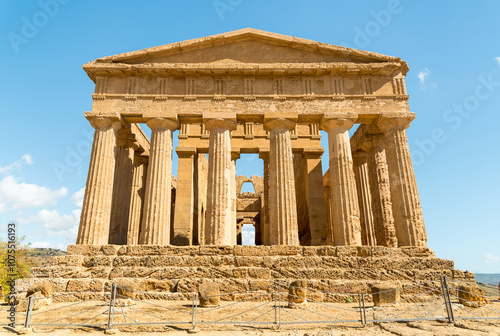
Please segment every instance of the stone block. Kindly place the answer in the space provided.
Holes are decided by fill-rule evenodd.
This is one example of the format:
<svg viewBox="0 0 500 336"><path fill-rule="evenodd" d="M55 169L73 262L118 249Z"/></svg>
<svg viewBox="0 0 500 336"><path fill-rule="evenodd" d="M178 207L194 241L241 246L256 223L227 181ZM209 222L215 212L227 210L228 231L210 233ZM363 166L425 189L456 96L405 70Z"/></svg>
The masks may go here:
<svg viewBox="0 0 500 336"><path fill-rule="evenodd" d="M270 247L268 246L260 246L240 245L236 245L238 246L234 246L234 255L237 256L269 256L270 254Z"/></svg>
<svg viewBox="0 0 500 336"><path fill-rule="evenodd" d="M400 294L400 289L397 287L389 285L383 285L374 285L371 287L371 291L373 299L374 306L381 306L391 304L396 304L401 299Z"/></svg>
<svg viewBox="0 0 500 336"><path fill-rule="evenodd" d="M51 263L56 265L63 266L82 266L85 257L81 255L66 255L64 256L57 256L51 257Z"/></svg>
<svg viewBox="0 0 500 336"><path fill-rule="evenodd" d="M323 246L317 248L317 255L320 256L336 256L337 252L336 253L336 248L333 246Z"/></svg>
<svg viewBox="0 0 500 336"><path fill-rule="evenodd" d="M103 246L99 245L78 245L74 244L76 245L68 245L67 250L67 255L72 255L89 256L93 256L102 254L101 247Z"/></svg>
<svg viewBox="0 0 500 336"><path fill-rule="evenodd" d="M97 266L111 267L113 263L113 257L109 256L94 256L90 257L83 257L82 266L87 267L99 267Z"/></svg>
<svg viewBox="0 0 500 336"><path fill-rule="evenodd" d="M196 272L196 268L183 267L181 268L166 267L159 270L158 279L180 279L193 277Z"/></svg>
<svg viewBox="0 0 500 336"><path fill-rule="evenodd" d="M234 266L234 257L230 256L224 256L208 255L206 256L196 256L192 257L180 256L172 256L172 258L183 258L174 266L218 266L216 267L223 266Z"/></svg>
<svg viewBox="0 0 500 336"><path fill-rule="evenodd" d="M203 282L199 287L199 301L200 307L216 307L220 305L220 295L219 284L212 282Z"/></svg>
<svg viewBox="0 0 500 336"><path fill-rule="evenodd" d="M302 253L302 247L300 246L296 246L276 245L272 245L274 246L270 246L269 253L270 256L282 256L301 255Z"/></svg>
<svg viewBox="0 0 500 336"><path fill-rule="evenodd" d="M307 305L307 280L295 280L289 285L288 298L288 308L295 308Z"/></svg>
<svg viewBox="0 0 500 336"><path fill-rule="evenodd" d="M371 257L372 255L372 247L368 246L357 246L357 256L362 257Z"/></svg>
<svg viewBox="0 0 500 336"><path fill-rule="evenodd" d="M91 275L91 278L99 278L108 279L111 272L112 267L93 267L88 269Z"/></svg>
<svg viewBox="0 0 500 336"><path fill-rule="evenodd" d="M30 296L36 293L40 293L41 295L45 297L49 297L52 293L53 287L51 283L47 281L42 282L34 284L35 285L30 286L26 293L26 297Z"/></svg>
<svg viewBox="0 0 500 336"><path fill-rule="evenodd" d="M336 253L335 256L340 257L350 257L357 256L358 252L357 246L336 246L335 249L336 249Z"/></svg>
<svg viewBox="0 0 500 336"><path fill-rule="evenodd" d="M483 306L490 301L485 298L485 294L484 290L477 285L473 284L461 284L458 288L459 303L465 306L473 308L477 308Z"/></svg>
<svg viewBox="0 0 500 336"><path fill-rule="evenodd" d="M138 280L126 279L117 279L113 282L115 282L117 291L117 298L122 299L134 299L139 288L139 285Z"/></svg>
<svg viewBox="0 0 500 336"><path fill-rule="evenodd" d="M104 280L102 279L74 279L68 281L66 291L69 292L73 292L94 291L103 291L104 287Z"/></svg>
<svg viewBox="0 0 500 336"><path fill-rule="evenodd" d="M167 280L145 279L140 282L140 290L143 291L154 291L169 292L173 289L174 285L172 281L168 280Z"/></svg>
<svg viewBox="0 0 500 336"><path fill-rule="evenodd" d="M170 246L168 250L168 254L174 255L178 255L195 256L198 254L200 246Z"/></svg>
<svg viewBox="0 0 500 336"><path fill-rule="evenodd" d="M406 246L404 246L399 248L399 251L403 252L405 254L410 257L435 257L435 255L433 251L427 247Z"/></svg>
<svg viewBox="0 0 500 336"><path fill-rule="evenodd" d="M240 267L259 267L265 266L264 263L264 258L262 257L248 256L235 256L234 259L235 266Z"/></svg>
<svg viewBox="0 0 500 336"><path fill-rule="evenodd" d="M233 254L234 250L234 246L224 246L226 245L219 246L205 245L203 245L199 247L198 255L202 256L205 255L229 255Z"/></svg>
<svg viewBox="0 0 500 336"><path fill-rule="evenodd" d="M265 268L252 267L248 268L248 276L252 278L261 279L267 279L271 277L271 273L270 269L266 268Z"/></svg>
<svg viewBox="0 0 500 336"><path fill-rule="evenodd" d="M303 249L302 254L305 256L317 256L318 254L318 247L314 246L304 246Z"/></svg>
<svg viewBox="0 0 500 336"><path fill-rule="evenodd" d="M233 277L236 278L247 278L248 276L248 270L245 268L234 268L232 269Z"/></svg>
<svg viewBox="0 0 500 336"><path fill-rule="evenodd" d="M274 290L270 287L272 284L272 282L269 282L269 280L249 280L249 288L252 290L259 290L263 291Z"/></svg>
<svg viewBox="0 0 500 336"><path fill-rule="evenodd" d="M135 256L158 255L167 255L170 251L170 246L150 245L132 245L134 246L128 245L130 246L121 246L117 252L117 255Z"/></svg>
<svg viewBox="0 0 500 336"><path fill-rule="evenodd" d="M103 255L107 255L112 256L116 255L119 250L123 246L119 245L104 245L101 247L101 251Z"/></svg>
<svg viewBox="0 0 500 336"><path fill-rule="evenodd" d="M60 266L56 266L51 268L51 277L58 278L87 278L91 277L91 272L88 271L88 268L82 267L70 267L66 266L58 267Z"/></svg>

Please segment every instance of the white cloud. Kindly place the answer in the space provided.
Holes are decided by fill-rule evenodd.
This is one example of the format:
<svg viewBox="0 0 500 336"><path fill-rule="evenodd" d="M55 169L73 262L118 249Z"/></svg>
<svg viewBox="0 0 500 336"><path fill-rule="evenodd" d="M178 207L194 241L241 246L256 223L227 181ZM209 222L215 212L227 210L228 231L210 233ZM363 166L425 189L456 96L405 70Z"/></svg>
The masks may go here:
<svg viewBox="0 0 500 336"><path fill-rule="evenodd" d="M71 197L71 201L77 206L81 208L83 205L83 201L85 190L85 188L83 188L75 192Z"/></svg>
<svg viewBox="0 0 500 336"><path fill-rule="evenodd" d="M495 59L500 66L500 57L495 57Z"/></svg>
<svg viewBox="0 0 500 336"><path fill-rule="evenodd" d="M19 223L41 224L46 230L47 235L53 237L62 237L68 243L72 243L76 239L81 211L81 209L73 210L71 214L61 214L56 210L41 209L37 214L23 219L19 219ZM56 248L61 248L66 245L59 243Z"/></svg>
<svg viewBox="0 0 500 336"><path fill-rule="evenodd" d="M18 169L24 165L29 165L34 163L32 158L30 154L24 154L20 159L4 167L0 166L0 173L4 174L9 172L16 168Z"/></svg>
<svg viewBox="0 0 500 336"><path fill-rule="evenodd" d="M420 84L422 90L426 91L429 89L431 89L437 87L437 84L433 82L429 82L428 79L429 79L431 75L431 71L427 68L423 69L425 70L419 72L417 75L421 85Z"/></svg>
<svg viewBox="0 0 500 336"><path fill-rule="evenodd" d="M482 261L485 263L495 263L500 262L500 258L499 256L495 256L491 253L486 253L481 256Z"/></svg>
<svg viewBox="0 0 500 336"><path fill-rule="evenodd" d="M43 207L49 205L56 205L58 199L66 196L68 189L63 187L56 190L51 190L50 188L39 186L35 184L20 183L15 177L9 175L3 178L0 182L0 209L6 209L7 205L9 205L14 209L20 209L32 207Z"/></svg>
<svg viewBox="0 0 500 336"><path fill-rule="evenodd" d="M7 208L6 204L0 203L0 213L4 212L8 209Z"/></svg>

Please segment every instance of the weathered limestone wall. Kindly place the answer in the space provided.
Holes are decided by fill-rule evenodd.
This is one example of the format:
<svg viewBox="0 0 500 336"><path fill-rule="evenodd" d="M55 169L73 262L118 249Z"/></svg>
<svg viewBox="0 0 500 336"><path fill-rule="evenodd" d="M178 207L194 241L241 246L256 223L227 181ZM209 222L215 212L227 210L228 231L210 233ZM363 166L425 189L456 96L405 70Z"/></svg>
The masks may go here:
<svg viewBox="0 0 500 336"><path fill-rule="evenodd" d="M469 280L473 279L473 273L456 270L452 261L435 258L434 253L426 247L407 247L403 248L331 246L315 247L285 246L165 246L69 245L67 256L52 257L52 262L57 266L32 268L32 278L18 280L15 287L21 292L26 291L31 284L47 280L54 285L55 293L89 290L100 294L105 286L118 279L129 279L138 283L141 290L165 290L173 292L189 292L191 288L195 288L205 279L220 283L224 292L240 291L267 285L275 279L288 283L298 279L307 279L308 287L327 291L341 292L348 288L354 292L369 292L371 286L377 284L409 285L418 282L437 279L442 275L456 279ZM77 294L77 296L88 297L88 293ZM233 295L224 299L233 299L238 297ZM320 296L318 300L328 300Z"/></svg>

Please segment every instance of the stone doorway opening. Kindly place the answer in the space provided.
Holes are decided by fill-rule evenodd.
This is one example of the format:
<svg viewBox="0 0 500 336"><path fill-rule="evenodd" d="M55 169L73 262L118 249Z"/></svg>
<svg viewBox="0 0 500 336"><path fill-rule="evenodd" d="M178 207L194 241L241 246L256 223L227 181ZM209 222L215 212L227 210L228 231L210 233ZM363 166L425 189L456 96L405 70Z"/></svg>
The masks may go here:
<svg viewBox="0 0 500 336"><path fill-rule="evenodd" d="M236 214L237 240L238 245L262 245L261 228L261 218L263 218L264 200L264 181L263 177L264 173L263 163L257 154L240 154L240 158L236 162Z"/></svg>

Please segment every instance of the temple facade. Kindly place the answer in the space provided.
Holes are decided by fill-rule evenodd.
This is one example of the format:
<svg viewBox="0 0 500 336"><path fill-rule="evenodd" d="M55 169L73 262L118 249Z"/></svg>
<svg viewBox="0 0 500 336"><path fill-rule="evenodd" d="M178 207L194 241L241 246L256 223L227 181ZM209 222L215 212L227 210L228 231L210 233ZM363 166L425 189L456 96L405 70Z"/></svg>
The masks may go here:
<svg viewBox="0 0 500 336"><path fill-rule="evenodd" d="M398 247L407 246L426 247L427 237L406 132L415 115L410 111L405 87L406 63L399 58L256 30L251 28L97 59L82 67L95 83L92 110L85 113L95 132L77 242L82 245L237 245L242 224L253 224L256 229L256 245L355 245ZM257 154L264 164L263 177L236 177L236 163L240 155L249 153ZM252 182L255 193L240 193L243 182ZM172 176L172 157L174 149L178 159L177 178ZM320 129L328 136L328 149L322 149ZM329 155L328 171L323 174L322 155ZM178 146L173 149L173 133L178 130ZM151 130L150 140L138 124ZM360 124L351 138L348 131L356 124Z"/></svg>

